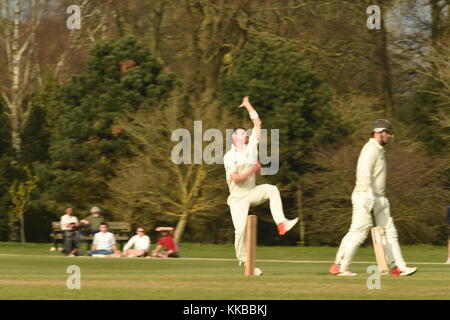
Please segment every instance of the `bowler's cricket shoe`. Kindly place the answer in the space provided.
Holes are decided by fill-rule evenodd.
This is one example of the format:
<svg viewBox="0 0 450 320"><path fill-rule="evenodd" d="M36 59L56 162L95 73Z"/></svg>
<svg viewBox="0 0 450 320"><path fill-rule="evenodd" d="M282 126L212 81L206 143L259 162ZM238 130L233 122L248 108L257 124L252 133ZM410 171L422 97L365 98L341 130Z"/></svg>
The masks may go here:
<svg viewBox="0 0 450 320"><path fill-rule="evenodd" d="M334 264L330 267L329 272L329 273L333 275L337 275L339 272L339 265L335 264Z"/></svg>
<svg viewBox="0 0 450 320"><path fill-rule="evenodd" d="M341 276L349 277L355 276L358 274L348 271L342 271L344 272L340 272L336 275Z"/></svg>
<svg viewBox="0 0 450 320"><path fill-rule="evenodd" d="M405 269L400 271L400 276L408 276L413 274L417 271L417 267L405 267Z"/></svg>
<svg viewBox="0 0 450 320"><path fill-rule="evenodd" d="M254 275L257 276L262 275L263 273L261 269L257 267L255 267L254 271Z"/></svg>
<svg viewBox="0 0 450 320"><path fill-rule="evenodd" d="M288 220L286 221L281 223L277 226L279 235L283 236L285 234L298 222L299 218L294 218L296 219Z"/></svg>

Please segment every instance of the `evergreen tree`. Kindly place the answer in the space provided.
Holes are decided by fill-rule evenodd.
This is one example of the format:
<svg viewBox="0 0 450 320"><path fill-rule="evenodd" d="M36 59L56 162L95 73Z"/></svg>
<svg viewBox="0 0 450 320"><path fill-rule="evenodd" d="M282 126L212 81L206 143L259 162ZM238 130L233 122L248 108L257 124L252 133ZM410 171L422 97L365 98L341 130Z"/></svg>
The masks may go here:
<svg viewBox="0 0 450 320"><path fill-rule="evenodd" d="M48 101L47 111L48 130L51 134L49 141L49 165L36 165L41 182L45 187L45 197L59 203L73 203L77 207L86 207L102 201L105 194L107 180L112 177L116 162L122 157L129 155L129 141L123 129L118 124L119 119L136 111L148 109L157 101L163 101L178 82L174 73L166 72L161 62L157 61L144 44L133 37L126 37L116 40L101 40L93 49L87 61L87 70L82 74L73 77L71 81L63 85L50 96L44 97L43 102Z"/></svg>
<svg viewBox="0 0 450 320"><path fill-rule="evenodd" d="M10 203L10 196L8 191L14 178L14 174L12 166L12 161L13 161L9 130L9 122L4 113L5 111L5 107L0 98L0 240L4 241L8 239L9 225L8 227Z"/></svg>
<svg viewBox="0 0 450 320"><path fill-rule="evenodd" d="M341 135L348 133L338 114L334 113L330 106L331 90L310 68L303 57L293 45L277 40L262 38L248 44L241 53L237 61L235 70L220 82L220 98L225 105L238 106L243 96L248 95L263 121L263 128L280 130L280 170L277 176L285 183L295 182L300 174L304 173L309 165L304 158L308 152L321 144L332 142Z"/></svg>

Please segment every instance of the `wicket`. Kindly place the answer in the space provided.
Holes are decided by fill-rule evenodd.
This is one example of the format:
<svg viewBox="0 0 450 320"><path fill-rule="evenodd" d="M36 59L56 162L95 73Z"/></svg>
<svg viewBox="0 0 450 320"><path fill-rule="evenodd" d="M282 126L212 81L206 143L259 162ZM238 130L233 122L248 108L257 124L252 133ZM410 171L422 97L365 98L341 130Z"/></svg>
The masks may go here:
<svg viewBox="0 0 450 320"><path fill-rule="evenodd" d="M245 265L245 275L254 275L255 264L256 252L257 230L257 215L250 215L247 217L246 232L246 253L247 259Z"/></svg>

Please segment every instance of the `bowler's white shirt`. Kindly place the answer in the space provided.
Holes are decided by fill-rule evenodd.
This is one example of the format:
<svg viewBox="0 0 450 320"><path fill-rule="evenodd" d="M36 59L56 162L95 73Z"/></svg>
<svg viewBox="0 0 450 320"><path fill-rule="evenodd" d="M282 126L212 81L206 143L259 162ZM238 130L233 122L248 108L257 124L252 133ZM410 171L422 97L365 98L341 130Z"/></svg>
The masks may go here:
<svg viewBox="0 0 450 320"><path fill-rule="evenodd" d="M258 141L255 134L251 133L248 144L247 143L242 151L237 151L234 143L224 157L224 163L226 174L226 180L229 187L230 197L236 196L238 197L255 187L255 176L254 174L245 180L239 183L235 183L231 178L231 174L235 173L240 174L244 173L251 169L254 164L256 163L258 155Z"/></svg>
<svg viewBox="0 0 450 320"><path fill-rule="evenodd" d="M110 232L104 232L106 233L101 232L97 232L94 236L93 244L95 245L96 250L112 250L112 246L116 243L114 235Z"/></svg>
<svg viewBox="0 0 450 320"><path fill-rule="evenodd" d="M65 226L67 224L73 223L77 223L78 221L77 217L76 217L72 215L64 214L65 215L61 216L60 223L61 229L64 230L69 230L69 227Z"/></svg>
<svg viewBox="0 0 450 320"><path fill-rule="evenodd" d="M368 142L363 147L359 156L356 175L356 182L354 192L366 192L371 188L375 196L384 196L385 194L386 177L387 167L385 157L385 149L380 145L376 139L370 138Z"/></svg>
<svg viewBox="0 0 450 320"><path fill-rule="evenodd" d="M134 235L132 238L131 237L125 246L124 246L123 250L127 250L131 248L134 244L134 249L139 250L148 250L150 246L150 237L146 235L141 235L143 236L138 235Z"/></svg>

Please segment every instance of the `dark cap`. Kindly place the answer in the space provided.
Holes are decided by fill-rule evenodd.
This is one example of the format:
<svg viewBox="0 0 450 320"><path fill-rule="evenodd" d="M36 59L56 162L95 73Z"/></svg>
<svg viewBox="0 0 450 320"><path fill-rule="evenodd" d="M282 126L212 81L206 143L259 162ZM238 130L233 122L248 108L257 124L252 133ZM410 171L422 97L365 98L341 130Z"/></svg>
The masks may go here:
<svg viewBox="0 0 450 320"><path fill-rule="evenodd" d="M393 131L393 128L391 124L388 120L384 119L379 119L375 121L374 122L372 126L372 132L381 132L385 130L388 131Z"/></svg>

